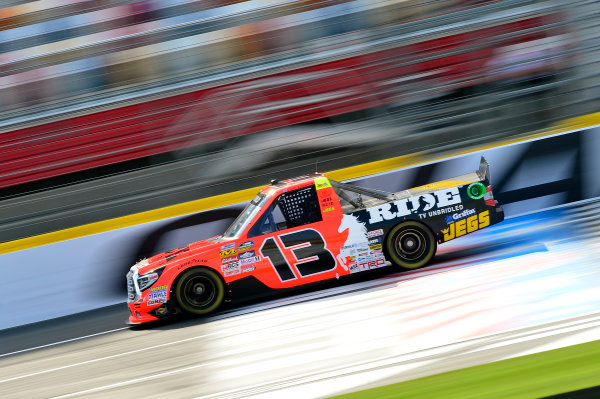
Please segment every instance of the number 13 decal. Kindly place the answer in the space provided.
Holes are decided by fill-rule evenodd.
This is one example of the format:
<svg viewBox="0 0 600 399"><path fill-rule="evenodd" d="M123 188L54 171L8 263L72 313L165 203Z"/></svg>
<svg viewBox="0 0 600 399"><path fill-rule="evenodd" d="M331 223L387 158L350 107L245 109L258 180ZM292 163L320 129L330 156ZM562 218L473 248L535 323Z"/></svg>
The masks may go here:
<svg viewBox="0 0 600 399"><path fill-rule="evenodd" d="M301 277L305 277L333 270L336 268L336 262L334 256L326 247L325 241L319 232L313 229L307 229L280 235L279 238L283 244L285 249L291 249L297 261L294 265ZM282 251L274 237L270 237L264 241L259 251L263 257L268 258L282 282L295 279L297 278L291 266L287 261Z"/></svg>

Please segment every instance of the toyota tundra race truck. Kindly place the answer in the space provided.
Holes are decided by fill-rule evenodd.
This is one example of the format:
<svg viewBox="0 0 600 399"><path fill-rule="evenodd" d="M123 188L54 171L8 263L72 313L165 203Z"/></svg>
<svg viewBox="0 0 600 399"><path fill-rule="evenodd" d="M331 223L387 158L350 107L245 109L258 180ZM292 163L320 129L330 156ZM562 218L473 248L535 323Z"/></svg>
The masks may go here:
<svg viewBox="0 0 600 399"><path fill-rule="evenodd" d="M157 320L169 315L182 312L203 315L213 312L225 301L238 301L287 290L386 266L393 266L400 270L421 268L431 261L438 245L500 222L504 219L503 209L494 198L490 183L489 166L482 156L478 171L450 179L394 193L371 190L331 180L319 173L271 183L261 190L223 234L144 259L133 266L127 275L129 324L138 324Z"/></svg>

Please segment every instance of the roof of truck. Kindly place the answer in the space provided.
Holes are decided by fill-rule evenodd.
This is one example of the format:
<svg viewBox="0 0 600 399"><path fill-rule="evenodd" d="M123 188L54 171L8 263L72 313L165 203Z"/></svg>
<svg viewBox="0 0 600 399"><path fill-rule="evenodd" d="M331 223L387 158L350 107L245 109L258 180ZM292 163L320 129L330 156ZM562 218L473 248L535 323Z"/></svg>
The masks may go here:
<svg viewBox="0 0 600 399"><path fill-rule="evenodd" d="M326 176L322 173L316 173L300 176L292 178L279 180L272 180L269 186L278 188L295 185L308 181L312 181L317 178L324 177Z"/></svg>

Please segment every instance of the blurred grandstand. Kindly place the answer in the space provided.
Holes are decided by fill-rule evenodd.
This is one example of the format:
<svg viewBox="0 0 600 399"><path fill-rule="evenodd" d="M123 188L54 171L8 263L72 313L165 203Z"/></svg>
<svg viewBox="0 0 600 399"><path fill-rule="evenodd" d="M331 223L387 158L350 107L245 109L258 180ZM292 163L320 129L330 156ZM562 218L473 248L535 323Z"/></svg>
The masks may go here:
<svg viewBox="0 0 600 399"><path fill-rule="evenodd" d="M0 242L257 185L273 177L286 177L318 169L324 171L418 151L442 151L529 133L566 118L598 110L600 95L598 88L598 3L590 0L573 1L358 0L288 1L267 0L231 1L161 0L133 1L105 0L42 0L30 2L12 1L0 11L0 169Z"/></svg>

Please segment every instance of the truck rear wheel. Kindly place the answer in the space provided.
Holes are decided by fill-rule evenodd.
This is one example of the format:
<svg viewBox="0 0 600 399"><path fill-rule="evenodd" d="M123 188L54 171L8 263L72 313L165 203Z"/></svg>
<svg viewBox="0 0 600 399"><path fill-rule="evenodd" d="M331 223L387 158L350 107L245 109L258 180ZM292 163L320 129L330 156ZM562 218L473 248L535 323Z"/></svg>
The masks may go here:
<svg viewBox="0 0 600 399"><path fill-rule="evenodd" d="M208 314L217 309L224 299L225 288L223 282L217 273L210 269L203 268L199 269L191 269L183 273L176 284L174 293L177 302L183 311L190 313L200 315Z"/></svg>
<svg viewBox="0 0 600 399"><path fill-rule="evenodd" d="M422 224L414 221L406 221L393 227L387 235L385 240L386 250L390 260L394 264L399 267L410 270L419 268L427 264L435 254L437 247L434 235L429 228Z"/></svg>

